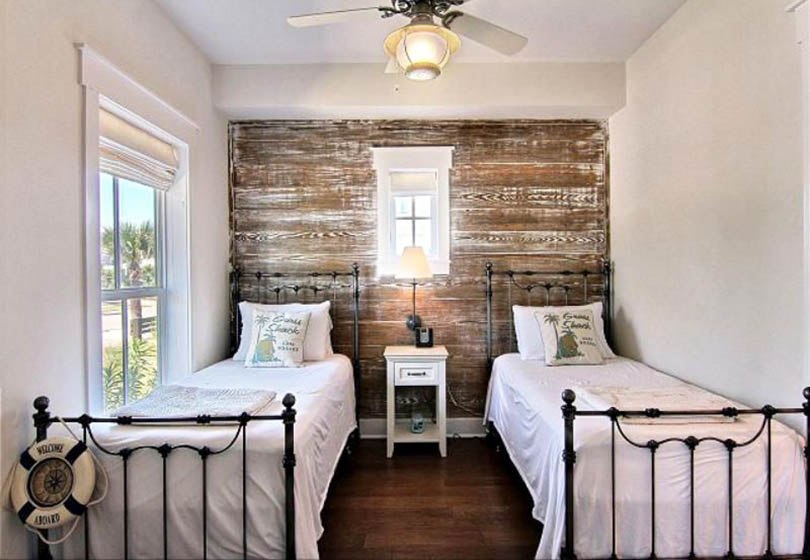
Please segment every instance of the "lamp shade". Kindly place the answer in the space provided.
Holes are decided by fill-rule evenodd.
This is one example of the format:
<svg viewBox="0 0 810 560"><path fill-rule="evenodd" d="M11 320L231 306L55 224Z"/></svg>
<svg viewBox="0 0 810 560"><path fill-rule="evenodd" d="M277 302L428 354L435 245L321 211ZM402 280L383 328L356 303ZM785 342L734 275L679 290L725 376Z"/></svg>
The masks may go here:
<svg viewBox="0 0 810 560"><path fill-rule="evenodd" d="M396 278L403 279L413 279L432 278L433 275L422 247L406 247L399 261L396 274Z"/></svg>

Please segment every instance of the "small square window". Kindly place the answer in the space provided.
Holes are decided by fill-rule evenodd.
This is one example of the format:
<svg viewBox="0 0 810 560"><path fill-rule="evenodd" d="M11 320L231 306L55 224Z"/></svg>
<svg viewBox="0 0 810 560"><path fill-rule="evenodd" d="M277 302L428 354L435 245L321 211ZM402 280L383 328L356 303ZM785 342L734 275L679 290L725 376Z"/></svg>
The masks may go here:
<svg viewBox="0 0 810 560"><path fill-rule="evenodd" d="M434 274L447 274L449 269L449 177L452 164L452 147L403 147L399 148L372 148L378 182L378 276L394 275L399 258L406 246L418 246L423 248Z"/></svg>
<svg viewBox="0 0 810 560"><path fill-rule="evenodd" d="M436 214L433 208L436 203L436 195L394 195L393 200L395 225L392 238L392 251L398 257L402 255L405 247L414 246L421 246L428 258L435 258L436 254L433 249L439 245L435 237L438 233L437 225L432 217Z"/></svg>

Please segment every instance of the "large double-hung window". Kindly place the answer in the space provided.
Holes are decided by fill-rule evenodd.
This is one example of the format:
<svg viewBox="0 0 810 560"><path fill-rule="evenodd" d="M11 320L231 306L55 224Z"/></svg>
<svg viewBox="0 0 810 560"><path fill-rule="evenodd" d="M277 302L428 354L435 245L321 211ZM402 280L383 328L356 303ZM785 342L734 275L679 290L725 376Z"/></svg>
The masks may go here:
<svg viewBox="0 0 810 560"><path fill-rule="evenodd" d="M172 185L178 168L177 156L174 147L122 118L101 108L99 112L99 230L101 309L102 382L104 410L109 411L146 396L161 383L164 366L167 293L166 289L165 196Z"/></svg>
<svg viewBox="0 0 810 560"><path fill-rule="evenodd" d="M190 159L200 126L88 46L80 43L80 79L84 100L83 122L84 196L85 335L88 409L92 414L107 414L119 407L146 396L160 384L181 379L192 372L190 286L189 176Z"/></svg>
<svg viewBox="0 0 810 560"><path fill-rule="evenodd" d="M158 385L161 379L162 310L165 301L163 223L163 193L153 187L111 174L102 172L100 176L102 328L104 409L110 410L147 395Z"/></svg>

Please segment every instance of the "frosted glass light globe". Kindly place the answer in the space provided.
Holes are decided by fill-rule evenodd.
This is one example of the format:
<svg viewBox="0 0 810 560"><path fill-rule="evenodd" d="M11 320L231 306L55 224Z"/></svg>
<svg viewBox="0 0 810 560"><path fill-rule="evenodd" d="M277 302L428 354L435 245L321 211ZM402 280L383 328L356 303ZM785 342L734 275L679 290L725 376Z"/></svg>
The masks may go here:
<svg viewBox="0 0 810 560"><path fill-rule="evenodd" d="M412 23L389 34L384 44L384 48L389 57L395 58L398 65L404 71L407 78L421 81L434 79L441 74L443 68L460 46L461 42L457 35L447 28L433 24L416 24Z"/></svg>
<svg viewBox="0 0 810 560"><path fill-rule="evenodd" d="M429 80L438 76L441 72L442 67L448 58L448 45L446 40L438 34L426 31L417 31L406 34L397 47L397 61L404 70L408 78L418 80Z"/></svg>

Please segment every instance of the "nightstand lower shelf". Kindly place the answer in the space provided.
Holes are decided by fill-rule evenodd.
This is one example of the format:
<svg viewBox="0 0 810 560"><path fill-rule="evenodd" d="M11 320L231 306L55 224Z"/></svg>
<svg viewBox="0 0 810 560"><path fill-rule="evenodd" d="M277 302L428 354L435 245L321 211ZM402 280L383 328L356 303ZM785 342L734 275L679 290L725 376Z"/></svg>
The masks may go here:
<svg viewBox="0 0 810 560"><path fill-rule="evenodd" d="M410 432L411 420L397 420L395 424L393 443L417 443L421 442L430 443L435 443L440 441L440 437L438 425L435 422L426 420L424 432L418 434Z"/></svg>

